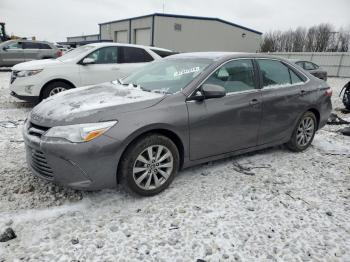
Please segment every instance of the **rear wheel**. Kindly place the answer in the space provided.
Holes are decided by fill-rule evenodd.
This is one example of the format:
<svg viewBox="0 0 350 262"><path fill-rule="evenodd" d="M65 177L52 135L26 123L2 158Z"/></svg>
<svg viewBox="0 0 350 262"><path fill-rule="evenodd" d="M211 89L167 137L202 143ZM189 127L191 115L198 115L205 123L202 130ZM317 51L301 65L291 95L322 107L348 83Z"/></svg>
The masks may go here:
<svg viewBox="0 0 350 262"><path fill-rule="evenodd" d="M301 117L295 129L289 142L286 144L289 149L293 151L299 152L304 150L308 148L312 142L317 129L317 121L315 116L313 112L308 111Z"/></svg>
<svg viewBox="0 0 350 262"><path fill-rule="evenodd" d="M61 81L55 81L57 82L52 82L45 86L45 87L42 94L42 99L45 99L49 97L54 95L72 88L72 86L71 85Z"/></svg>
<svg viewBox="0 0 350 262"><path fill-rule="evenodd" d="M174 178L179 168L179 154L176 145L168 138L162 135L152 134L139 139L132 144L123 155L119 170L121 183L129 190L140 195L147 196L151 196L159 193L168 187Z"/></svg>

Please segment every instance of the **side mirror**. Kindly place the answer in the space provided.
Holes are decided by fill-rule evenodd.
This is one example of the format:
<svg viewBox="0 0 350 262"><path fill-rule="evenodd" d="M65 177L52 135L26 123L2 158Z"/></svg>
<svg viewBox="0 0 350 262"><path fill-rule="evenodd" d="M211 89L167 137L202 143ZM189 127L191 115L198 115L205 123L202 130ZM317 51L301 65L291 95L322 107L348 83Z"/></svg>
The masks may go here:
<svg viewBox="0 0 350 262"><path fill-rule="evenodd" d="M5 51L6 51L10 48L8 46L4 46L2 49Z"/></svg>
<svg viewBox="0 0 350 262"><path fill-rule="evenodd" d="M205 84L201 86L201 91L205 99L216 98L220 98L225 96L226 95L226 91L222 86L211 84Z"/></svg>
<svg viewBox="0 0 350 262"><path fill-rule="evenodd" d="M95 62L95 60L91 58L84 58L81 63L83 65L87 65L96 63Z"/></svg>
<svg viewBox="0 0 350 262"><path fill-rule="evenodd" d="M196 92L196 94L188 98L188 100L203 101L201 100L215 98L220 98L226 96L226 91L222 86L211 84L204 84L199 91Z"/></svg>

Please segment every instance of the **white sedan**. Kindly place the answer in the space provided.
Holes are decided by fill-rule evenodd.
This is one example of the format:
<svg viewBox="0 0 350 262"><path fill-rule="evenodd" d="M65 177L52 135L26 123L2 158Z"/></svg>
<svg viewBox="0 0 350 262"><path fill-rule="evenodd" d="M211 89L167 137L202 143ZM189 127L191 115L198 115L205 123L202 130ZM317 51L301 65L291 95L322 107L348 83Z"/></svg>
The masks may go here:
<svg viewBox="0 0 350 262"><path fill-rule="evenodd" d="M50 59L31 61L15 65L12 70L10 85L11 95L20 99L29 101L36 102L63 91L73 88L101 83L110 81L125 77L144 64L172 54L174 53L169 50L159 48L128 44L110 43L95 43L79 47L57 59Z"/></svg>

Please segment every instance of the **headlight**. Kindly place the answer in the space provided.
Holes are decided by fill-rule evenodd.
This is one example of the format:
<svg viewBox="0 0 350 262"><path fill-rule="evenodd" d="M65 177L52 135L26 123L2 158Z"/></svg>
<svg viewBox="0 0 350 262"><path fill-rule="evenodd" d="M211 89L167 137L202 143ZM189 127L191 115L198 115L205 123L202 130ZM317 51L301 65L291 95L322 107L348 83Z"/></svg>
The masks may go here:
<svg viewBox="0 0 350 262"><path fill-rule="evenodd" d="M43 69L39 69L37 70L28 70L18 71L16 74L17 77L26 77L35 75L41 72L42 70L43 72Z"/></svg>
<svg viewBox="0 0 350 262"><path fill-rule="evenodd" d="M106 131L117 123L117 121L110 121L106 122L96 123L83 124L73 125L61 126L57 126L50 129L44 134L45 137L58 138L66 139L66 140L77 143L80 142L86 142L92 140L106 132Z"/></svg>

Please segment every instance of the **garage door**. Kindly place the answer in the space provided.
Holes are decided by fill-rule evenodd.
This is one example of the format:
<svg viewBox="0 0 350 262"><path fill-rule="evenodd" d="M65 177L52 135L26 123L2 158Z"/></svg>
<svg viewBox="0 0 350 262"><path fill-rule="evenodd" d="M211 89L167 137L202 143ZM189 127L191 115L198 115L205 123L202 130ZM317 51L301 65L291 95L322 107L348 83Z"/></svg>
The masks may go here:
<svg viewBox="0 0 350 262"><path fill-rule="evenodd" d="M114 42L123 43L128 43L128 34L127 30L122 30L124 31L115 31L115 33Z"/></svg>
<svg viewBox="0 0 350 262"><path fill-rule="evenodd" d="M142 29L135 29L135 44L143 45L147 45L147 46L151 45L151 29L149 28L144 28Z"/></svg>

